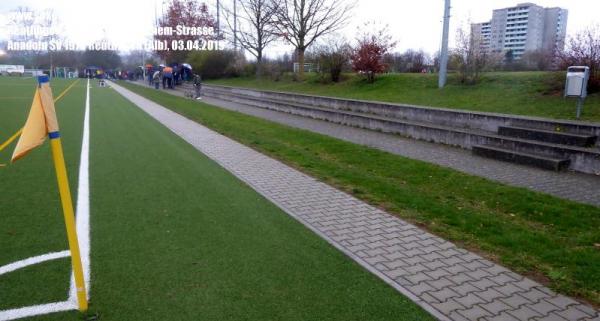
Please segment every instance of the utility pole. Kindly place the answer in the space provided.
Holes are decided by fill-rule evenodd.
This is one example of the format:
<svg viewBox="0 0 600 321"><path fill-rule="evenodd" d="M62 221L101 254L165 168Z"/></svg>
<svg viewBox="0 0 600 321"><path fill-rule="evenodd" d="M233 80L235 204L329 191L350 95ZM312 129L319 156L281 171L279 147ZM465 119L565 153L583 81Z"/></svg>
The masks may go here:
<svg viewBox="0 0 600 321"><path fill-rule="evenodd" d="M233 29L234 37L234 49L237 53L237 31L237 0L233 0L234 4L233 7L234 25L234 31Z"/></svg>
<svg viewBox="0 0 600 321"><path fill-rule="evenodd" d="M440 63L439 78L438 85L440 89L444 87L446 83L447 76L448 54L448 45L449 31L450 9L451 7L450 0L445 0L444 18L443 23L443 28L442 43L440 57Z"/></svg>
<svg viewBox="0 0 600 321"><path fill-rule="evenodd" d="M155 30L156 32L156 27L158 27L158 23L157 6L155 1L154 5L154 9L155 19L154 23Z"/></svg>
<svg viewBox="0 0 600 321"><path fill-rule="evenodd" d="M220 0L217 0L216 6L217 12L217 28L216 26L217 32L217 37L221 36L220 35Z"/></svg>
<svg viewBox="0 0 600 321"><path fill-rule="evenodd" d="M143 81L147 80L146 79L146 72L145 55L145 47L142 47L141 60L142 71Z"/></svg>

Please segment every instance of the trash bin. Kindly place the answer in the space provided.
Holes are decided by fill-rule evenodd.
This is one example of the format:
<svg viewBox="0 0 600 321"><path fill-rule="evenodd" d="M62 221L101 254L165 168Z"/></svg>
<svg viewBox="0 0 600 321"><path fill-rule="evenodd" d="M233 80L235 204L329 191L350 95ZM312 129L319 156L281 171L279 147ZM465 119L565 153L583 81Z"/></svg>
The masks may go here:
<svg viewBox="0 0 600 321"><path fill-rule="evenodd" d="M589 67L585 66L572 66L568 67L566 79L565 93L565 97L576 97L585 98L587 95L587 85L589 78Z"/></svg>

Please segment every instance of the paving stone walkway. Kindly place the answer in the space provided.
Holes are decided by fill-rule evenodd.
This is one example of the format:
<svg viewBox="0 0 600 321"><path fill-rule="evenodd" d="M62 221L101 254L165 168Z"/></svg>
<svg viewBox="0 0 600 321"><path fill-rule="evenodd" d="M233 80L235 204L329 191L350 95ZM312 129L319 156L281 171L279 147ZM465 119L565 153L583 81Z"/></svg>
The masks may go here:
<svg viewBox="0 0 600 321"><path fill-rule="evenodd" d="M418 228L300 172L280 162L257 152L117 85L112 87L161 123L246 183L286 212L368 270L409 298L440 320L600 320L600 314L592 308L567 297L558 294L535 282Z"/></svg>

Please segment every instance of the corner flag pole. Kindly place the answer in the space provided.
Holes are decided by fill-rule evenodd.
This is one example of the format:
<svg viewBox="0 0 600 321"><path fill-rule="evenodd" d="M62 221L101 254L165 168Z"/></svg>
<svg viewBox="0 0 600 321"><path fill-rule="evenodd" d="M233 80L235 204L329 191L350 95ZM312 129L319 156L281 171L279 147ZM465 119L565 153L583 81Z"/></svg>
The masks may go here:
<svg viewBox="0 0 600 321"><path fill-rule="evenodd" d="M72 266L74 274L79 310L83 312L87 310L88 305L81 258L77 234L76 230L74 213L71 196L60 137L57 132L49 134L52 153L57 179L63 212L71 255Z"/></svg>
<svg viewBox="0 0 600 321"><path fill-rule="evenodd" d="M75 283L79 310L82 312L87 311L88 307L87 297L85 285L81 258L76 228L74 212L71 194L67 174L59 131L48 132L57 180L66 228Z"/></svg>

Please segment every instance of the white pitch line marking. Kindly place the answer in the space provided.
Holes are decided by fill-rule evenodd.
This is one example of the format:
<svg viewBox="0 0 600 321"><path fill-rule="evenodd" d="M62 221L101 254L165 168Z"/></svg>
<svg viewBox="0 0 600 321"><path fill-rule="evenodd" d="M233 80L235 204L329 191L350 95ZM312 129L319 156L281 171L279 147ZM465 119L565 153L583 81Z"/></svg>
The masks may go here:
<svg viewBox="0 0 600 321"><path fill-rule="evenodd" d="M67 311L77 309L77 305L72 302L68 301L61 301L63 302L58 302L24 307L10 310L0 311L0 321L12 320L22 318L45 314L56 312Z"/></svg>
<svg viewBox="0 0 600 321"><path fill-rule="evenodd" d="M85 111L80 161L78 187L78 192L76 213L76 226L83 269L84 278L87 296L89 300L90 292L90 250L89 205L89 120L90 98L90 85L88 79L86 91ZM73 273L71 279L71 285L69 295L69 300L77 302L76 290Z"/></svg>
<svg viewBox="0 0 600 321"><path fill-rule="evenodd" d="M84 275L86 285L88 300L90 293L90 242L89 219L89 117L90 85L88 79L87 83L85 109L83 133L80 163L78 189L76 226L78 235ZM0 321L5 321L57 312L73 310L77 310L78 306L75 292L74 277L71 272L71 282L68 300L64 301L0 311ZM20 261L1 267L3 268L21 262ZM57 252L60 253L67 252L67 256L70 256L70 251ZM50 255L55 253L49 253L44 255ZM34 257L25 260L33 259L38 257Z"/></svg>
<svg viewBox="0 0 600 321"><path fill-rule="evenodd" d="M29 258L11 263L0 267L0 275L1 275L32 265L52 260L68 257L70 256L70 250L64 250L66 251L54 252L45 254L33 257L29 257Z"/></svg>

